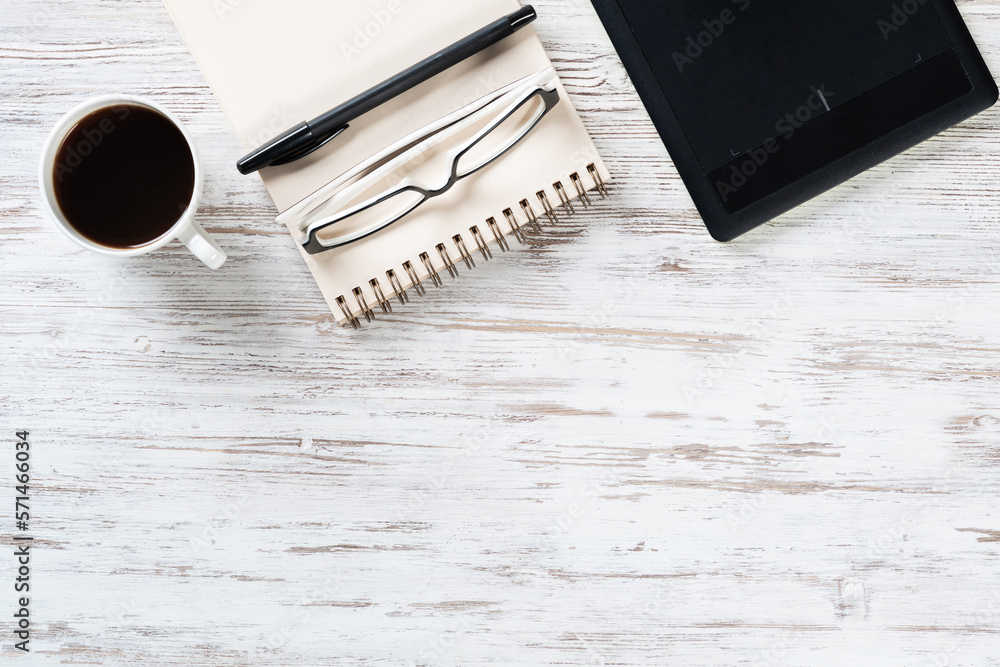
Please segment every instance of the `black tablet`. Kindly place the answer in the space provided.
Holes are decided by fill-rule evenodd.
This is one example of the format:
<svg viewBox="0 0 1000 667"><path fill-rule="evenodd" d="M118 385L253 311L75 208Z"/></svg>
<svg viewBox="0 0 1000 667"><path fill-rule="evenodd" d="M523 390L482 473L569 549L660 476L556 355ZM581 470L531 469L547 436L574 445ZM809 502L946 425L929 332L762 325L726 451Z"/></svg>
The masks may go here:
<svg viewBox="0 0 1000 667"><path fill-rule="evenodd" d="M837 0L833 3L797 0L592 0L595 5L681 175L714 239L729 241L867 169L994 105L998 89L952 0Z"/></svg>

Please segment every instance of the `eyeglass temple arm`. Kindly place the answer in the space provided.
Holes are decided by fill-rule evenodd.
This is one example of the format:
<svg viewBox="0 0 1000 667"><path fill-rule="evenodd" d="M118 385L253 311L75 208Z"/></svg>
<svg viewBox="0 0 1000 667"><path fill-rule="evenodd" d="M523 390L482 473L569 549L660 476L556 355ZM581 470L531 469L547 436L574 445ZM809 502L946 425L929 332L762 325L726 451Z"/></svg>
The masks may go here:
<svg viewBox="0 0 1000 667"><path fill-rule="evenodd" d="M499 159L531 133L542 119L561 101L558 88L551 89L540 88L530 95L526 96L518 106L496 122L487 130L483 132L481 137L456 156L451 179L445 187L432 193L425 193L425 198L433 198L451 189L457 181L472 175ZM474 170L461 176L457 176L457 166L461 158L499 127L519 109L529 102L535 94L543 99L544 109L533 124L527 128L497 155ZM305 239L300 242L304 250L311 255L319 254L355 242L393 225L410 213L412 209L405 214L347 243L340 243L329 245L323 244L318 237L319 233L341 221L335 220L310 228Z"/></svg>

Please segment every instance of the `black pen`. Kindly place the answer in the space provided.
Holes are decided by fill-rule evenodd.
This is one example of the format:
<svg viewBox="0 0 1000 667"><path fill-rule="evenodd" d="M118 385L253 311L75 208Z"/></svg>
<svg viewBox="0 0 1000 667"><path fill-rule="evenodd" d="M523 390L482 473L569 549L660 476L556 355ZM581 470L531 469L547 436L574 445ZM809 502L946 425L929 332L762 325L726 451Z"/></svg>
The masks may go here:
<svg viewBox="0 0 1000 667"><path fill-rule="evenodd" d="M510 15L500 19L313 120L300 124L240 159L236 166L242 174L249 174L266 167L288 164L308 155L325 145L348 128L350 122L506 38L535 20L537 15L533 7L529 5Z"/></svg>

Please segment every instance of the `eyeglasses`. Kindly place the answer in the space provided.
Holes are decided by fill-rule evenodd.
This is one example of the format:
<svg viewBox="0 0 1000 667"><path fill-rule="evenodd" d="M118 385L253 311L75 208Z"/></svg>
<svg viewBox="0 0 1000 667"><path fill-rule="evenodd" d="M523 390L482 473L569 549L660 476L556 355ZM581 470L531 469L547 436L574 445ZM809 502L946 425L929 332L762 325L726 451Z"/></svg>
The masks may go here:
<svg viewBox="0 0 1000 667"><path fill-rule="evenodd" d="M550 68L502 89L499 96L487 101L473 104L421 131L417 139L409 138L375 156L348 176L331 185L339 189L332 196L321 190L305 205L310 208L301 219L305 234L300 243L309 254L317 254L361 240L393 225L431 199L444 195L459 182L494 163L520 143L560 101L554 71ZM440 164L436 159L443 153L451 169L447 181L438 187L429 186L415 174Z"/></svg>

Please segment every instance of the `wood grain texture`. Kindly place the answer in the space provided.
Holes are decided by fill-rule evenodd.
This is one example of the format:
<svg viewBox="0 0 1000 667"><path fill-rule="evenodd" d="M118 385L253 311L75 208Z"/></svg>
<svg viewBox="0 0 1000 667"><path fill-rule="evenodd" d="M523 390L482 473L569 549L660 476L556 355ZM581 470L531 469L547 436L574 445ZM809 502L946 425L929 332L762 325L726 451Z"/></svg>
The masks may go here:
<svg viewBox="0 0 1000 667"><path fill-rule="evenodd" d="M876 665L880 666L1000 665L1000 335L998 111L989 111L730 245L710 240L588 2L538 0L540 34L616 179L612 197L424 299L356 333L336 325L258 180L236 174L237 140L158 0L0 0L0 233L3 429L28 428L34 437L32 654L15 652L11 633L13 558L0 559L0 661L13 665ZM201 220L230 251L230 263L212 274L176 243L149 257L118 263L75 249L42 216L34 173L42 141L61 114L90 95L115 92L153 95L190 125L208 174ZM1000 72L1000 0L959 3L992 69ZM12 498L12 455L0 454L4 497ZM12 516L2 510L3 545L11 545Z"/></svg>

